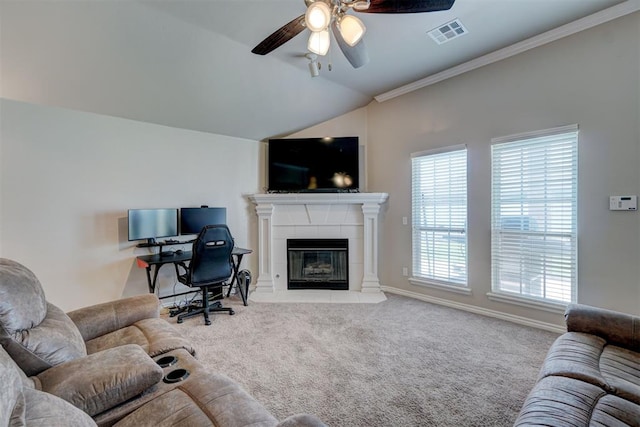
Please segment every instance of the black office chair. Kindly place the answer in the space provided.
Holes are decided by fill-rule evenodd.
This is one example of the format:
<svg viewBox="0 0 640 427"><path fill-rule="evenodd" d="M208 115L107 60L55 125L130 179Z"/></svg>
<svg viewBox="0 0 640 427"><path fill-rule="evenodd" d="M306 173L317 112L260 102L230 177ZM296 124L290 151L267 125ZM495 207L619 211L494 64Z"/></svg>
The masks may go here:
<svg viewBox="0 0 640 427"><path fill-rule="evenodd" d="M223 287L232 275L232 264L231 255L234 243L231 233L226 225L207 225L201 231L193 244L192 257L189 265L182 263L174 264L179 282L191 287L200 287L202 291L202 306L190 306L186 308L187 313L178 314L177 323L182 323L184 319L200 314L204 315L206 325L210 325L209 312L229 312L230 316L234 314L233 309L223 307L219 300L210 305L209 300L211 295L215 299L221 299L223 295ZM184 273L180 274L180 268L184 269Z"/></svg>

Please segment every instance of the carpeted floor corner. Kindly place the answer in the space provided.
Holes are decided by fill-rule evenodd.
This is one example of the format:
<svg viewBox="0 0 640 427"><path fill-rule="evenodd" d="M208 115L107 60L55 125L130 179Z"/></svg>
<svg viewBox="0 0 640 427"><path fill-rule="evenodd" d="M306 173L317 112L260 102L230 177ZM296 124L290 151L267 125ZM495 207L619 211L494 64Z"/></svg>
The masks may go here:
<svg viewBox="0 0 640 427"><path fill-rule="evenodd" d="M534 384L544 356L557 334L387 293L388 300L378 304L283 304L251 303L246 308L237 297L224 300L224 305L235 308L236 315L214 314L211 326L205 326L202 317L196 317L175 325L196 346L198 359L210 370L223 373L237 381L279 419L301 412L313 413L330 426L511 426L527 394Z"/></svg>

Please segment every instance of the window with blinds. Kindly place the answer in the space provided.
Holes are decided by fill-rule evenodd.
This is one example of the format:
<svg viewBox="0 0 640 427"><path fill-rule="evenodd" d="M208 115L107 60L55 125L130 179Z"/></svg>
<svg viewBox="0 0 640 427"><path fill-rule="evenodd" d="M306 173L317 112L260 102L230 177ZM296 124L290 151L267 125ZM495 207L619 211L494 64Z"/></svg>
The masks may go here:
<svg viewBox="0 0 640 427"><path fill-rule="evenodd" d="M492 140L492 288L494 292L508 294L551 303L567 303L576 301L577 285L577 156L578 128L574 125L561 128Z"/></svg>
<svg viewBox="0 0 640 427"><path fill-rule="evenodd" d="M467 282L467 152L466 147L456 146L443 151L431 151L412 154L412 275L414 279L422 279L447 285L466 286Z"/></svg>

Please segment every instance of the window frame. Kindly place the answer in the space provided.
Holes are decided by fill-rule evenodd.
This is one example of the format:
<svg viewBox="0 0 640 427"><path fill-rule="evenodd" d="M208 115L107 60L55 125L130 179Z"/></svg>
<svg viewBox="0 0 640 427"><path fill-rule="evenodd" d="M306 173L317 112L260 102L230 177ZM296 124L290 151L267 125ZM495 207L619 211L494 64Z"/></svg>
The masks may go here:
<svg viewBox="0 0 640 427"><path fill-rule="evenodd" d="M412 274L409 280L410 284L437 288L465 294L470 294L468 275L468 196L468 152L466 145L456 145L443 148L412 153L411 158L412 251L411 259L412 265ZM444 197L447 202L449 222L446 228L434 225L428 226L418 218L424 216L424 210L431 206L431 217L436 215L435 206L443 207L443 203L426 205L416 198L418 194L423 195L424 191L417 188L419 178L416 176L419 172L416 168L421 160L430 159L439 163L441 168L445 162L450 162L447 170L448 176L447 180L451 179L453 173L464 173L464 179L457 177L453 187L455 191L455 199L458 203L452 208L452 198ZM431 273L427 275L417 261L424 262L424 256L427 255L435 266L436 249L432 242L431 246L434 251L430 255L425 253L425 247L429 244L420 236L430 232L434 240L436 234L448 236L447 247L447 267L448 275L438 275L435 267L431 267ZM463 250L463 280L452 280L452 272L454 262L459 267L460 259L460 254L451 254L455 234L455 240L456 250ZM436 191L446 192L451 195L452 186L448 185L444 187L438 187ZM464 224L460 227L460 209L463 205ZM464 166L454 165L452 170L451 160L461 162L462 157ZM455 216L454 222L459 222L456 226L452 226L452 216ZM461 233L463 237L462 242L457 236ZM459 196L464 197L460 203ZM433 184L436 178L431 178ZM417 214L422 211L422 215Z"/></svg>
<svg viewBox="0 0 640 427"><path fill-rule="evenodd" d="M577 214L578 192L578 155L579 129L577 124L561 127L491 139L491 291L488 295L490 299L522 305L535 307L559 313L569 304L577 301L578 287L578 218ZM527 198L526 192L533 192L533 182L522 179L521 188L532 187L521 191L521 199L511 198L512 207L520 203L520 222L507 225L504 219L509 216L499 213L508 210L503 203L507 198L496 194L498 185L497 153L504 155L509 150L517 151L531 148L529 156L534 152L538 155L552 146L562 151L544 157L544 161L530 161L530 165L520 169L521 175L532 174L535 166L544 165L544 194L535 203L533 197ZM508 270L501 262L519 263L520 273L519 291L507 290L506 281L501 282L501 275ZM540 283L537 288L529 283L529 292L523 292L523 273L540 272L535 279ZM516 241L522 251L520 257L511 258L518 250L500 252L501 245L516 246ZM528 260L523 260L524 247L531 249ZM551 155L553 161L563 161L561 169L549 162ZM567 299L565 292L567 280L569 284ZM508 172L517 170L515 165L510 170L502 169ZM522 162L529 161L522 156L518 159ZM539 219L542 210L544 221ZM558 170L563 170L559 180ZM537 218L528 212L536 212ZM542 265L541 271L534 269ZM542 295L535 295L533 289ZM510 182L512 190L514 181ZM552 212L551 205L556 207Z"/></svg>

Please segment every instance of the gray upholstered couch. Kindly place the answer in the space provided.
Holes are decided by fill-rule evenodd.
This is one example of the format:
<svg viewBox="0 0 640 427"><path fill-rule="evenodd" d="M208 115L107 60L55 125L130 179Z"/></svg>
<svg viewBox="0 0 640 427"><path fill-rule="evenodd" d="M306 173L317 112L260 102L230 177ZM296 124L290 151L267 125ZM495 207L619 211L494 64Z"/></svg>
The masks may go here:
<svg viewBox="0 0 640 427"><path fill-rule="evenodd" d="M194 349L169 323L159 317L159 301L154 295L148 294L84 308L67 314L47 301L39 281L31 271L17 262L0 258L0 385L0 426L55 426L116 425L120 427L147 426L283 426L324 426L316 417L302 414L293 416L279 423L265 408L234 382L223 375L206 371L195 357Z"/></svg>
<svg viewBox="0 0 640 427"><path fill-rule="evenodd" d="M640 426L640 317L583 305L569 305L565 315L567 332L559 337L549 350L539 375L538 381L526 399L514 426L560 426L575 427L598 426Z"/></svg>

